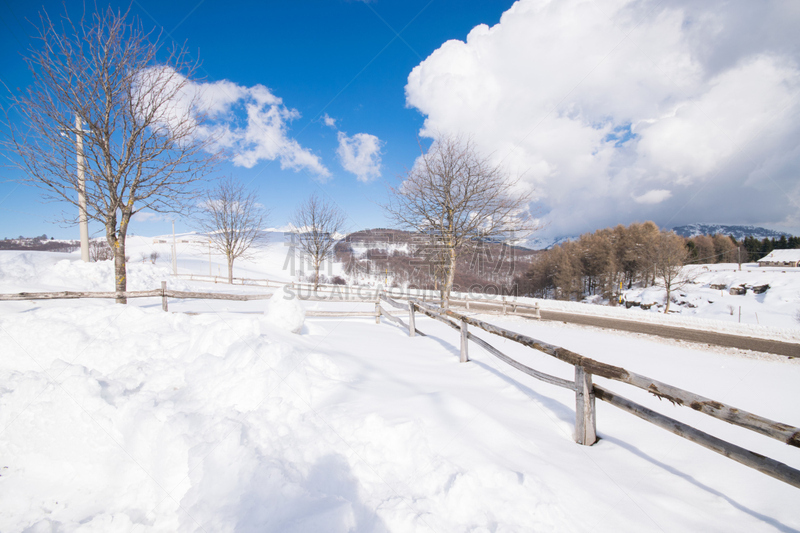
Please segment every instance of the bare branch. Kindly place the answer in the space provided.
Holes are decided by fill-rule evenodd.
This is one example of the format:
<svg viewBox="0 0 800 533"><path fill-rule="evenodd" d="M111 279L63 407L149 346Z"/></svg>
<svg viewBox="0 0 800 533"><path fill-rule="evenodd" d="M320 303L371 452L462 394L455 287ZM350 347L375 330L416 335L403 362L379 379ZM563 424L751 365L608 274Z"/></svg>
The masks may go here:
<svg viewBox="0 0 800 533"><path fill-rule="evenodd" d="M664 285L666 292L666 305L664 313L669 313L672 292L679 289L692 281L691 275L684 267L689 255L684 239L672 232L662 232L658 236L653 252L653 256L655 275Z"/></svg>
<svg viewBox="0 0 800 533"><path fill-rule="evenodd" d="M530 197L517 191L517 182L509 179L499 166L493 165L488 158L479 154L470 138L444 135L436 139L428 151L421 156L398 188L390 187L390 201L384 207L390 217L402 227L429 235L431 242L431 258L437 266L437 277L441 282L442 297L446 306L455 274L456 261L460 253L468 253L476 246L489 241L509 241L521 238L536 229L526 210Z"/></svg>
<svg viewBox="0 0 800 533"><path fill-rule="evenodd" d="M82 139L85 179L86 216L104 225L107 240L116 255L116 291L125 292L125 240L131 216L142 209L177 213L184 212L199 197L194 185L213 169L219 157L214 152L214 139L199 134L205 119L190 81L198 65L189 61L185 49L176 47L163 51L157 38L144 31L138 19L127 22L127 14L109 7L75 24L65 14L59 28L43 10L34 40L39 44L30 50L26 61L34 81L28 90L10 95L11 108L5 110L8 134L0 142L1 146L17 156L12 162L26 174L28 182L43 189L45 198L78 206L79 181L76 170L78 136ZM83 127L76 126L75 117L79 117ZM68 221L77 222L77 214Z"/></svg>
<svg viewBox="0 0 800 533"><path fill-rule="evenodd" d="M322 263L333 251L336 241L336 235L342 231L346 217L336 206L321 199L314 193L304 203L300 205L293 216L292 223L295 227L297 245L301 252L309 258L314 268L314 285L315 291L319 284L319 273Z"/></svg>
<svg viewBox="0 0 800 533"><path fill-rule="evenodd" d="M198 220L198 224L207 234L212 247L226 256L228 267L228 281L232 284L234 259L251 257L253 246L265 240L264 226L270 211L258 203L256 192L247 190L244 185L232 178L226 178L212 190L208 192L200 209L201 216Z"/></svg>

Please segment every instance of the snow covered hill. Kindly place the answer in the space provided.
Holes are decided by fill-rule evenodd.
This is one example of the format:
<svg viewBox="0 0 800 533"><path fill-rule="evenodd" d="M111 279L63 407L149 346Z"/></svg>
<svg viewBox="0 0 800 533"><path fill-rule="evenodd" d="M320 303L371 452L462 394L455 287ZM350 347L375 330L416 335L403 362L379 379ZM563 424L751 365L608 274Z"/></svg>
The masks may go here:
<svg viewBox="0 0 800 533"><path fill-rule="evenodd" d="M737 264L716 264L685 267L691 274L692 283L686 285L673 295L673 304L670 309L671 313L683 316L735 323L759 325L800 330L800 325L797 318L800 311L800 268L761 268L755 263L743 265L740 271ZM653 304L647 309L651 313L664 312L666 292L657 286L626 291L624 295L626 301L642 304ZM731 294L732 287L745 289L745 294Z"/></svg>
<svg viewBox="0 0 800 533"><path fill-rule="evenodd" d="M789 234L773 230L767 228L745 225L706 224L698 223L674 227L673 231L679 235L685 237L693 237L701 235L710 235L721 234L727 236L731 236L740 241L748 237L753 237L759 240L766 238L779 238L784 235L788 237Z"/></svg>
<svg viewBox="0 0 800 533"><path fill-rule="evenodd" d="M417 326L430 336L413 338L391 323L376 325L373 319L307 318L299 334L289 333L263 301L212 303L196 300L169 307L198 314L162 313L159 299L141 299L123 307L105 300L0 302L0 531L217 531L258 532L489 531L799 531L798 490L598 402L598 443L588 448L573 443L574 394L527 377L471 345L471 363L458 364L457 334L444 325L419 316ZM800 361L551 323L493 316L485 320L794 426L800 426ZM108 263L82 264L73 255L32 252L0 252L0 291L84 289L109 290ZM598 383L675 418L800 469L800 455L796 449L598 377ZM158 262L130 263L131 289L150 288L168 278L170 286L214 290L231 288L170 277L169 245L138 236L128 250L161 250ZM287 279L285 246L278 241L238 268L237 274ZM554 375L571 379L571 366L497 337L490 342L514 358ZM200 240L177 244L181 272L209 273L208 252ZM212 255L211 271L221 262ZM343 310L364 304L344 303Z"/></svg>

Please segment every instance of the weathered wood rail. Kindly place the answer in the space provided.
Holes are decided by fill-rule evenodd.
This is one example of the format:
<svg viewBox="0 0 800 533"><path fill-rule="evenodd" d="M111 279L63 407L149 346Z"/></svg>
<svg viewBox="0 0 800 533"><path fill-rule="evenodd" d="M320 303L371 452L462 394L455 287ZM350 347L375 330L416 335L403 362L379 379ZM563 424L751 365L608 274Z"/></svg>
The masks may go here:
<svg viewBox="0 0 800 533"><path fill-rule="evenodd" d="M460 361L469 362L468 344L470 340L503 362L538 380L574 391L576 396L575 440L580 444L591 445L596 441L596 423L595 400L599 399L680 436L800 489L800 470L727 442L648 408L593 383L593 376L598 376L642 389L677 406L685 406L710 416L769 437L800 449L800 428L774 421L624 369L585 357L563 348L488 323L427 302L411 299L407 303L399 302L385 294L378 293L371 298L358 298L363 302L375 302L375 312L308 311L308 316L327 317L357 317L374 316L377 324L382 316L408 331L409 336L426 335L416 327L415 313L420 312L459 331L461 339ZM122 296L129 298L145 298L162 297L162 310L168 311L168 299L208 299L242 301L270 299L272 294L235 294L170 290L163 281L161 289L144 291L108 292L89 292L73 291L0 294L0 301L48 299L115 298ZM573 366L575 378L571 381L541 372L515 360L468 330L470 326L513 341L551 356ZM408 323L384 310L380 302L408 312ZM332 301L315 291L305 298L300 294L296 295L302 300Z"/></svg>
<svg viewBox="0 0 800 533"><path fill-rule="evenodd" d="M516 313L518 309L525 309L533 312L531 316L534 318L541 318L541 308L537 302L532 305L519 302L515 300L507 300L504 296L500 300L485 298L455 298L451 297L450 302L463 304L466 309L470 311L470 304L476 304L493 306L498 308L504 316L510 309L511 313Z"/></svg>
<svg viewBox="0 0 800 533"><path fill-rule="evenodd" d="M169 298L176 299L204 299L238 301L266 300L272 297L273 293L249 294L239 294L208 292L182 291L168 289L166 281L162 281L161 289L142 291L108 292L68 291L52 292L28 292L9 294L0 294L0 301L75 299L91 298L96 299L114 299L120 296L127 298L147 298L160 297L162 301L162 308L165 312L169 310L168 303ZM375 311L334 311L312 310L306 311L306 316L313 317L375 317L379 322L380 311L377 305ZM325 296L325 292L316 291L307 295L295 294L299 299L305 301L317 301L328 302L337 300ZM367 303L377 303L375 297L369 298L356 298L347 300ZM385 316L391 320L400 320L386 312ZM407 327L401 320L402 327Z"/></svg>
<svg viewBox="0 0 800 533"><path fill-rule="evenodd" d="M774 421L607 363L594 360L565 349L432 304L412 299L405 305L382 294L380 300L398 308L407 309L409 313L409 324L392 317L413 336L417 333L414 316L417 311L460 332L461 339L460 358L462 362L468 362L468 341L472 341L505 363L539 380L574 391L576 396L575 442L584 445L591 445L597 440L595 400L599 399L673 433L800 489L800 471L782 463L723 440L659 413L593 383L593 376L598 376L642 389L677 406L684 406L726 422L769 437L794 447L800 448L800 428ZM544 353L573 366L575 379L571 381L541 372L511 358L484 340L468 332L471 326Z"/></svg>
<svg viewBox="0 0 800 533"><path fill-rule="evenodd" d="M8 294L0 294L0 301L11 301L51 299L80 299L84 298L113 299L119 296L126 298L143 298L162 297L177 299L210 299L239 301L264 300L272 297L272 293L240 294L211 292L181 291L166 288L166 282L162 282L162 288L142 291L104 292L74 291L44 292L27 292ZM323 291L312 291L307 294L299 293L294 294L301 300L320 301L336 301L331 298L325 298L326 294L332 296L338 296L339 292L327 293ZM376 302L375 290L371 294L363 292L359 298L350 298L351 301Z"/></svg>
<svg viewBox="0 0 800 533"><path fill-rule="evenodd" d="M357 294L362 295L366 292L377 293L386 293L383 287L378 288L362 286L326 284L319 284L315 287L312 283L292 281L288 282L264 278L241 278L235 277L231 279L233 285L252 286L262 286L270 288L275 288L287 286L294 290L348 295ZM533 311L533 318L540 318L540 308L538 303L530 304L519 302L515 299L507 299L505 295L488 295L483 297L472 294L462 297L452 296L449 301L462 304L469 310L471 304L479 304L497 307L505 315L509 309L514 314L519 308ZM401 291L397 288L392 288L391 293L395 300L400 299L417 299L421 297L423 301L437 299L436 291L419 289L415 291L413 295L410 289ZM193 274L178 274L177 278L199 281L206 281L223 284L228 284L228 276L218 275Z"/></svg>
<svg viewBox="0 0 800 533"><path fill-rule="evenodd" d="M141 298L156 297L182 299L210 299L244 301L266 299L270 298L272 294L237 294L206 292L179 291L163 288L152 290L143 291L105 292L81 292L73 291L51 292L38 292L7 294L0 294L0 301L51 299L79 299L84 298L115 299L118 295L127 298Z"/></svg>

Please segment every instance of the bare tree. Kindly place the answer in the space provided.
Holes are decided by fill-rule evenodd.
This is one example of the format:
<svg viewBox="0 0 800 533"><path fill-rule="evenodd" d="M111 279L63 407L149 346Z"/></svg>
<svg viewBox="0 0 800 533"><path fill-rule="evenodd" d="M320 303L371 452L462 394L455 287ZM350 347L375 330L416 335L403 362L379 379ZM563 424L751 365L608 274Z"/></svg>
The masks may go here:
<svg viewBox="0 0 800 533"><path fill-rule="evenodd" d="M122 294L126 289L125 242L131 216L145 208L157 212L182 212L196 196L190 185L206 176L218 157L212 153L215 139L203 134L204 116L199 107L199 95L190 80L198 66L188 61L185 49L176 47L162 52L158 37L144 31L138 19L126 23L127 14L110 8L74 23L65 15L58 27L43 10L35 37L39 47L31 49L26 61L34 81L27 91L11 94L11 109L6 110L9 134L2 143L19 157L13 162L24 171L31 183L42 188L48 198L79 206L79 194L85 190L86 217L103 224L107 241L114 253L116 302L127 303ZM77 223L78 216L65 216L65 220ZM20 116L14 120L10 118L15 111Z"/></svg>
<svg viewBox="0 0 800 533"><path fill-rule="evenodd" d="M226 178L206 194L204 201L200 208L201 215L198 221L199 225L207 234L213 248L226 256L228 268L228 282L232 284L234 259L250 257L253 245L266 239L263 229L270 212L258 202L256 193L247 189L243 184L232 178Z"/></svg>
<svg viewBox="0 0 800 533"><path fill-rule="evenodd" d="M320 277L319 273L322 263L333 251L336 241L336 235L342 231L345 221L345 214L333 204L320 199L315 192L302 204L298 208L293 217L292 222L295 227L297 247L308 259L312 264L314 271L314 291L318 288Z"/></svg>
<svg viewBox="0 0 800 533"><path fill-rule="evenodd" d="M401 226L424 234L430 238L430 255L437 258L434 262L443 305L448 307L459 254L471 253L476 245L489 240L508 240L531 232L534 228L525 210L530 196L517 191L516 182L509 179L500 166L492 164L488 158L480 155L471 139L462 136L444 135L435 140L427 152L423 152L398 188L390 187L390 201L384 207L390 217Z"/></svg>
<svg viewBox="0 0 800 533"><path fill-rule="evenodd" d="M93 262L109 260L113 257L112 251L107 242L108 241L96 240L90 240L89 246L90 260Z"/></svg>
<svg viewBox="0 0 800 533"><path fill-rule="evenodd" d="M666 290L666 303L665 314L669 311L672 292L679 289L691 281L691 277L684 268L689 253L685 245L684 239L673 232L661 232L658 237L653 253L655 277L661 280Z"/></svg>

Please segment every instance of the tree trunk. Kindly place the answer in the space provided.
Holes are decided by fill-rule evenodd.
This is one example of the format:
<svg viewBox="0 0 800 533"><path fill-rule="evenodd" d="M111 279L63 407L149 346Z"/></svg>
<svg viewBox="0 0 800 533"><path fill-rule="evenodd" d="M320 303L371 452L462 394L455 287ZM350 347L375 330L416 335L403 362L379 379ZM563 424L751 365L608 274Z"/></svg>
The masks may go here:
<svg viewBox="0 0 800 533"><path fill-rule="evenodd" d="M315 271L314 280L314 292L317 292L318 289L320 276L319 273L321 265L321 261L315 259L314 264Z"/></svg>
<svg viewBox="0 0 800 533"><path fill-rule="evenodd" d="M233 265L234 259L233 257L229 255L227 259L228 267L228 283L232 285L233 283Z"/></svg>
<svg viewBox="0 0 800 533"><path fill-rule="evenodd" d="M127 304L127 298L123 296L127 289L126 266L125 248L124 239L116 238L114 248L115 272L115 281L116 303Z"/></svg>
<svg viewBox="0 0 800 533"><path fill-rule="evenodd" d="M451 291L453 286L456 267L456 252L454 248L449 249L448 263L448 267L444 286L442 292L442 305L445 309L449 309L449 302Z"/></svg>
<svg viewBox="0 0 800 533"><path fill-rule="evenodd" d="M107 240L111 246L114 253L115 265L115 281L116 303L127 304L127 298L123 296L127 289L126 261L125 244L127 229L131 216L130 210L122 209L119 226L119 230L116 230L116 217L106 221L106 230Z"/></svg>
<svg viewBox="0 0 800 533"><path fill-rule="evenodd" d="M670 305L671 289L670 285L665 279L666 297L666 305L665 309L664 314L667 314L669 310Z"/></svg>

